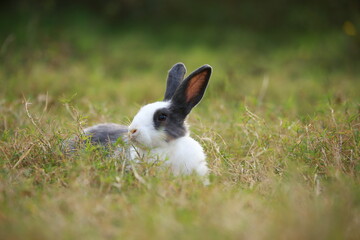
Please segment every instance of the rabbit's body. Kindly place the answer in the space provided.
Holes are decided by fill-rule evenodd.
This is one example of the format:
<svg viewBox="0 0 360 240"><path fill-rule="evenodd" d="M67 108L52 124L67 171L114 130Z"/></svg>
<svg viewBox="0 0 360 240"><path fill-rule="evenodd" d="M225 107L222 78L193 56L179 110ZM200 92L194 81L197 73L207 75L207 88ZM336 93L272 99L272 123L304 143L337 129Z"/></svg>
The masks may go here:
<svg viewBox="0 0 360 240"><path fill-rule="evenodd" d="M150 148L146 147L144 148L132 146L129 146L131 160L137 161L138 157L150 161L159 161L164 163L164 165L169 167L175 175L196 173L201 176L207 175L208 169L205 159L205 155L200 144L192 138L191 138L188 133L184 136L166 143ZM129 143L127 135L128 130L126 126L113 123L103 123L105 124L100 124L84 129L84 134L89 137L91 142L95 144L100 144L104 146L117 143L120 139L124 142Z"/></svg>
<svg viewBox="0 0 360 240"><path fill-rule="evenodd" d="M92 143L104 145L116 143L120 137L126 143L130 143L129 149L126 150L128 157L134 160L141 158L150 161L154 161L159 160L169 167L175 175L196 173L200 176L205 177L203 182L208 183L207 177L208 169L203 149L199 143L189 136L189 132L185 121L187 116L190 112L201 100L205 92L212 70L210 66L205 65L195 71L183 80L186 71L185 67L181 62L172 67L169 72L164 100L146 105L139 110L128 127L116 124L100 124L84 129L84 133L88 136Z"/></svg>
<svg viewBox="0 0 360 240"><path fill-rule="evenodd" d="M128 127L126 126L113 123L105 123L103 124L98 124L88 128L84 129L84 134L90 137L91 142L103 145L112 144L116 143L120 137L121 138L124 139L128 132Z"/></svg>
<svg viewBox="0 0 360 240"><path fill-rule="evenodd" d="M165 147L153 148L151 152L159 156L164 160L165 160L164 164L169 166L174 174L177 175L185 174L186 175L193 173L203 176L208 173L208 169L207 164L205 160L205 155L202 148L200 144L192 138L188 136L184 136L169 143L169 145Z"/></svg>

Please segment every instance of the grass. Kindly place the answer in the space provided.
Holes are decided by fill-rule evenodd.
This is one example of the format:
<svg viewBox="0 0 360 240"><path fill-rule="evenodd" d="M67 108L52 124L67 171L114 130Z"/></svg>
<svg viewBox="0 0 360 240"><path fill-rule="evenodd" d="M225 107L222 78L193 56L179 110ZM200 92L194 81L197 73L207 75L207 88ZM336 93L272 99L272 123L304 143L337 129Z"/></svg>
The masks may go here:
<svg viewBox="0 0 360 240"><path fill-rule="evenodd" d="M200 239L360 239L360 190L359 186L360 102L359 62L356 56L356 41L343 33L341 28L323 33L314 32L303 35L270 36L270 41L263 35L243 29L221 29L222 34L208 28L197 29L159 27L150 31L137 26L123 26L112 32L100 23L81 21L53 23L57 32L36 18L26 24L15 27L2 38L0 77L0 238L5 239ZM79 128L102 122L128 123L142 104L162 99L167 70L178 61L185 62L189 72L206 63L213 66L214 71L206 96L189 118L192 134L204 146L212 173L210 186L204 187L195 176L177 178L152 166L138 166L137 171L146 184L141 183L133 173L124 171L120 160L106 158L103 152L89 147L77 156L67 157L60 151L61 141L79 132Z"/></svg>

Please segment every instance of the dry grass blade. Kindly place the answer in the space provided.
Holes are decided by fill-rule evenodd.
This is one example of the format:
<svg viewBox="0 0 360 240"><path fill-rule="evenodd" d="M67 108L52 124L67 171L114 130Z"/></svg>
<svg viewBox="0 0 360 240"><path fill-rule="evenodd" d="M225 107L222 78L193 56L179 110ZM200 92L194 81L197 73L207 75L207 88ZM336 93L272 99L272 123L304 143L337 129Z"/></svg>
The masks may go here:
<svg viewBox="0 0 360 240"><path fill-rule="evenodd" d="M258 98L258 105L261 105L262 104L265 97L266 92L268 88L269 82L269 76L265 75L263 79L262 85L260 91Z"/></svg>
<svg viewBox="0 0 360 240"><path fill-rule="evenodd" d="M146 182L138 173L134 165L131 161L129 161L130 163L131 168L135 178L148 189L150 189L149 185Z"/></svg>
<svg viewBox="0 0 360 240"><path fill-rule="evenodd" d="M0 149L8 162L10 161L9 157L8 157L6 152L3 148L3 147L0 146Z"/></svg>
<svg viewBox="0 0 360 240"><path fill-rule="evenodd" d="M25 152L21 155L19 159L16 163L12 168L13 169L15 169L23 160L24 159L26 158L32 149L34 145L31 145L26 152Z"/></svg>
<svg viewBox="0 0 360 240"><path fill-rule="evenodd" d="M133 162L132 161L128 161L130 165L135 178L148 189L150 189L150 187L147 183L138 173L135 167ZM135 146L131 145L131 146L135 151L139 159L142 157L141 155Z"/></svg>
<svg viewBox="0 0 360 240"><path fill-rule="evenodd" d="M30 113L28 107L31 103L29 102L24 98L25 104L25 110L28 117L39 133L42 137L43 138L39 138L40 143L41 142L49 148L47 149L51 149L51 145L49 141L46 139L46 135L45 134L42 130L38 125Z"/></svg>

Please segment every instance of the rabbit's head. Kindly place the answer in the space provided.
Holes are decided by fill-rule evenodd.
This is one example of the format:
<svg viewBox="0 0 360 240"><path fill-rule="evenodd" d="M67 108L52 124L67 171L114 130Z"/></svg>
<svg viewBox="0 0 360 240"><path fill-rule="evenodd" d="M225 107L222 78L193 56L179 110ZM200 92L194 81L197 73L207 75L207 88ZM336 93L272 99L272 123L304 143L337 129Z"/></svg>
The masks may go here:
<svg viewBox="0 0 360 240"><path fill-rule="evenodd" d="M136 146L148 148L164 147L172 141L187 135L188 131L185 123L185 119L192 109L194 107L200 102L204 94L209 81L212 69L209 65L204 65L190 74L187 78L183 80L186 70L185 66L181 63L176 63L170 70L168 74L166 91L163 101L153 103L143 106L135 116L129 127L128 137Z"/></svg>

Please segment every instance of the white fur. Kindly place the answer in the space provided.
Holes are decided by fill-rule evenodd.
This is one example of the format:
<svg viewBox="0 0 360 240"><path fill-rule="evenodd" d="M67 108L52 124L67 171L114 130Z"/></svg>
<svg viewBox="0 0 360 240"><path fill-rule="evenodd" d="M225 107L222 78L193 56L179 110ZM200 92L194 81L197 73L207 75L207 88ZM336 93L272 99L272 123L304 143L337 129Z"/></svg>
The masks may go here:
<svg viewBox="0 0 360 240"><path fill-rule="evenodd" d="M150 161L157 159L164 161L165 166L169 166L175 175L195 173L206 178L203 183L208 183L207 177L208 169L203 149L200 144L188 135L166 142L166 133L162 130L156 130L153 124L153 116L156 110L167 107L169 106L170 102L156 102L142 107L133 120L129 127L129 139L138 147L137 150L140 154L148 154L150 149ZM136 129L136 133L132 135L131 131ZM132 158L136 158L136 154L132 154Z"/></svg>
<svg viewBox="0 0 360 240"><path fill-rule="evenodd" d="M135 116L132 122L129 127L129 137L133 142L139 144L139 148L142 144L144 148L151 148L158 147L166 145L166 133L163 131L156 130L153 125L153 116L156 110L168 107L170 103L168 102L156 102L143 106ZM136 135L130 135L130 132L135 129L137 130Z"/></svg>

